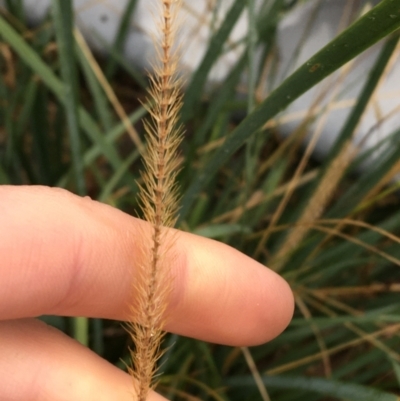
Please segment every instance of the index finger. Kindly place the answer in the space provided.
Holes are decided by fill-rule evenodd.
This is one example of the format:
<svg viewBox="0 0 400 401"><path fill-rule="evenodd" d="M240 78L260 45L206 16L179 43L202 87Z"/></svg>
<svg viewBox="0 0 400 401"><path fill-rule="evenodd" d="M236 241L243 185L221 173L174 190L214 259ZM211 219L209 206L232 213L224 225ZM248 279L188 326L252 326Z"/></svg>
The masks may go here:
<svg viewBox="0 0 400 401"><path fill-rule="evenodd" d="M0 209L4 218L0 229L0 253L2 257L0 272L2 279L0 295L0 319L11 319L49 314L72 316L85 316L124 320L129 319L129 306L134 296L131 283L140 257L138 250L142 231L150 228L147 224L107 205L73 195L64 190L41 187L18 187L2 186L0 190ZM174 241L175 254L173 287L169 309L167 330L208 341L236 345L250 345L264 342L276 336L286 327L293 313L293 298L289 286L278 275L239 252L221 243L186 233L179 233Z"/></svg>

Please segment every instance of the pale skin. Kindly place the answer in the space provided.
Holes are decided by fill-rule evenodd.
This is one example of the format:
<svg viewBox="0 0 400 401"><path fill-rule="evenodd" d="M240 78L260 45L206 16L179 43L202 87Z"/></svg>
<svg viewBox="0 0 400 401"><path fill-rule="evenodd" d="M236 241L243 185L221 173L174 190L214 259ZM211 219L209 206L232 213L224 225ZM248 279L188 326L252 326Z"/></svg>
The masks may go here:
<svg viewBox="0 0 400 401"><path fill-rule="evenodd" d="M62 333L34 319L43 314L92 317L125 320L129 317L129 306L134 296L131 285L138 262L138 249L143 231L149 229L147 224L107 205L73 195L64 190L41 187L24 187L0 186L0 278L0 400L5 401L104 401L108 400L129 401L133 399L133 386L129 376ZM179 334L216 343L238 346L262 344L277 336L289 324L293 311L293 295L287 283L275 273L234 249L221 243L179 231L175 236L174 257L172 268L174 278L166 330ZM149 401L166 400L161 396L151 391Z"/></svg>

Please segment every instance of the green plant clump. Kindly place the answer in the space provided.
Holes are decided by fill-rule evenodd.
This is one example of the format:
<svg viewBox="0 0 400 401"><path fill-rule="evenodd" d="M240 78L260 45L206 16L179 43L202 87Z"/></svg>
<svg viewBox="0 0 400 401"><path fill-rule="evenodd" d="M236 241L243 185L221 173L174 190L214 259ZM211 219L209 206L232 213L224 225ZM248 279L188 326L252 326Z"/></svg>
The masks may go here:
<svg viewBox="0 0 400 401"><path fill-rule="evenodd" d="M182 167L178 179L182 194L179 228L223 241L280 273L292 286L297 306L294 318L288 329L274 341L250 350L216 346L173 335L167 336L168 350L162 361L163 375L157 386L170 399L191 399L236 401L268 399L279 401L324 400L396 401L400 394L400 305L398 296L400 272L400 212L396 176L399 172L400 142L399 127L380 147L380 155L366 174L354 175L353 171L369 154L362 154L352 147L351 138L392 58L398 50L400 8L398 0L384 0L354 22L284 81L263 97L267 79L264 72L274 61L274 37L279 20L295 4L282 0L265 0L260 12L254 13L254 1L236 0L222 25L214 33L202 62L186 83L181 119L186 131L181 147ZM120 51L128 21L122 21L116 44L108 59L96 61L73 25L70 0L54 1L53 12L40 26L30 27L26 24L21 2L8 1L0 16L0 184L53 186L65 188L82 196L86 195L130 213L138 209L138 186L141 166L140 151L145 135L141 120L148 112L141 102L146 102L147 80L124 60ZM312 161L310 149L303 150L302 141L311 123L323 117L323 113L308 116L286 140L279 136L279 113L298 97L382 39L384 44L352 111L336 142L322 162ZM72 335L124 369L128 354L125 335L119 332L119 323L81 318L73 320ZM247 10L253 28L243 40L246 50L224 82L212 89L205 85L212 66L228 45L228 36L239 16ZM252 71L244 89L240 79L246 71ZM61 318L45 317L54 325L64 323ZM254 56L257 46L265 48L261 58ZM103 335L111 327L117 338ZM135 0L128 3L132 16ZM245 96L235 96L240 90Z"/></svg>

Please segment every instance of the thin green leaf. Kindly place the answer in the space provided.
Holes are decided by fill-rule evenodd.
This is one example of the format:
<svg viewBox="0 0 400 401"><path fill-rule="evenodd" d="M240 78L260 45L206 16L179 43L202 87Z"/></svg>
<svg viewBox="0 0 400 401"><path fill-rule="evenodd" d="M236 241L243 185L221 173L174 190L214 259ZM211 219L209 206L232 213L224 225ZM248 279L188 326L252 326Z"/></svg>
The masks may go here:
<svg viewBox="0 0 400 401"><path fill-rule="evenodd" d="M127 158L118 170L116 170L114 174L107 182L98 198L99 201L103 202L107 201L108 198L126 173L127 171L134 161L138 159L140 155L139 151L134 150ZM130 189L133 190L133 188Z"/></svg>
<svg viewBox="0 0 400 401"><path fill-rule="evenodd" d="M396 361L392 359L391 360L391 364L392 362L394 372L399 386L400 386L400 364Z"/></svg>
<svg viewBox="0 0 400 401"><path fill-rule="evenodd" d="M81 195L86 195L86 186L84 178L84 168L82 160L81 140L78 117L78 82L73 33L73 9L71 0L66 0L62 1L56 1L52 2L58 49L60 60L62 77L65 83L64 98L65 110L67 118L68 129L71 147L72 158L77 192Z"/></svg>
<svg viewBox="0 0 400 401"><path fill-rule="evenodd" d="M283 376L263 376L262 379L264 384L270 388L287 389L304 390L308 392L321 394L321 395L354 401L400 401L399 397L393 394L376 389L356 384L350 384L326 379L318 378ZM250 376L234 376L225 381L225 384L231 388L246 387L255 388L254 378Z"/></svg>

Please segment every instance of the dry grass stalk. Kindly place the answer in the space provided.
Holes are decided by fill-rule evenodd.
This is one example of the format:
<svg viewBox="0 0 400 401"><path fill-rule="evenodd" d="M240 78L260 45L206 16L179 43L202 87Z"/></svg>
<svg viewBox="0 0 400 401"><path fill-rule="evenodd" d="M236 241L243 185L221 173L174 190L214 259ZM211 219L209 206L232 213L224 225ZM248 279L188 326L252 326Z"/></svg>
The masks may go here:
<svg viewBox="0 0 400 401"><path fill-rule="evenodd" d="M328 355L326 355L327 347L322 333L320 328L315 324L311 322L313 317L311 312L302 297L299 293L295 294L295 299L296 305L306 320L308 320L311 328L314 334L320 349L321 350L322 360L323 363L325 376L328 378L332 377L332 368L330 359Z"/></svg>
<svg viewBox="0 0 400 401"><path fill-rule="evenodd" d="M398 362L400 361L400 355L389 347L383 342L378 339L373 337L369 337L369 333L361 329L354 324L350 322L344 322L343 326L347 328L351 331L356 334L361 338L366 338L367 341L375 347L381 350L392 358ZM305 296L307 301L310 305L326 314L328 316L334 318L338 316L330 307L326 305L327 303L337 308L341 303L338 302L333 299L330 299L326 297L320 302L316 301L309 297ZM364 313L357 311L350 311L349 314L356 316L362 316ZM381 324L380 327L388 327L384 324ZM348 305L342 304L345 308Z"/></svg>
<svg viewBox="0 0 400 401"><path fill-rule="evenodd" d="M282 195L286 192L289 185L288 183L282 185L275 189L272 193L268 194L264 194L264 192L260 190L254 192L250 199L247 202L244 207L246 210L254 208L264 203L269 201L274 198ZM211 222L215 224L224 222L235 223L240 219L243 213L243 206L239 206L216 217ZM300 180L297 183L296 189L308 183L317 177L318 170L312 170L302 176Z"/></svg>
<svg viewBox="0 0 400 401"><path fill-rule="evenodd" d="M261 375L258 369L250 351L248 347L242 347L240 348L243 354L247 364L250 370L255 382L261 397L263 401L271 401L271 400L266 387L264 383L263 382Z"/></svg>
<svg viewBox="0 0 400 401"><path fill-rule="evenodd" d="M91 51L80 31L75 28L74 35L76 41L87 61L90 65L93 72L96 77L114 110L122 122L128 134L140 151L143 145L137 132L130 121L128 116L113 89Z"/></svg>
<svg viewBox="0 0 400 401"><path fill-rule="evenodd" d="M160 37L155 39L158 51L156 64L154 66L154 74L150 77L151 83L149 92L153 106L149 109L151 120L145 123L147 138L147 147L143 156L145 169L142 173L143 184L140 188L141 207L145 218L153 227L151 235L143 233L141 263L134 287L135 299L129 331L136 347L132 352L133 368L131 369L138 401L145 401L150 388L154 385L154 376L157 370L157 361L162 354L160 344L164 334L163 329L165 325L166 311L172 282L170 261L174 256L170 255L172 243L166 236L166 227L174 227L177 218L178 200L176 177L178 166L177 150L182 138L182 129L178 121L182 102L181 93L181 82L177 74L178 59L176 46L174 45L180 0L160 0L160 16L159 27Z"/></svg>
<svg viewBox="0 0 400 401"><path fill-rule="evenodd" d="M393 335L397 334L400 330L400 324L394 324L386 327L382 329L369 333L362 337L351 340L330 348L324 353L320 352L313 354L292 362L290 362L272 369L267 370L264 374L271 375L276 375L284 373L295 369L313 362L321 360L324 355L333 355L343 351L360 345L366 342L370 342L374 339L380 336Z"/></svg>
<svg viewBox="0 0 400 401"><path fill-rule="evenodd" d="M297 222L296 228L291 232L282 246L276 255L273 262L276 270L279 271L282 267L291 253L306 235L310 229L309 224L320 218L329 202L332 198L339 183L350 164L353 159L355 153L350 140L343 147L341 152L332 162L330 167L323 178L315 192L308 203L306 208Z"/></svg>
<svg viewBox="0 0 400 401"><path fill-rule="evenodd" d="M327 287L319 289L314 289L310 290L310 294L320 297L321 299L325 296L344 297L351 297L364 295L367 296L374 296L379 293L396 292L400 292L400 284L380 284L379 283L365 286L339 287Z"/></svg>
<svg viewBox="0 0 400 401"><path fill-rule="evenodd" d="M319 104L328 93L330 87L331 92L328 98L328 102L324 113L319 120L302 158L297 167L292 179L290 180L287 192L286 192L277 209L274 213L269 224L257 246L254 257L258 257L264 249L269 237L290 201L298 182L301 178L313 151L321 135L327 119L339 91L346 77L353 66L353 62L349 62L342 70L338 79L333 87L328 83L320 92L309 111L307 116L299 128L300 132L307 126ZM285 259L281 258L281 253L278 254L268 264L273 267L275 271L279 272L282 268L287 259L287 255L284 255Z"/></svg>

